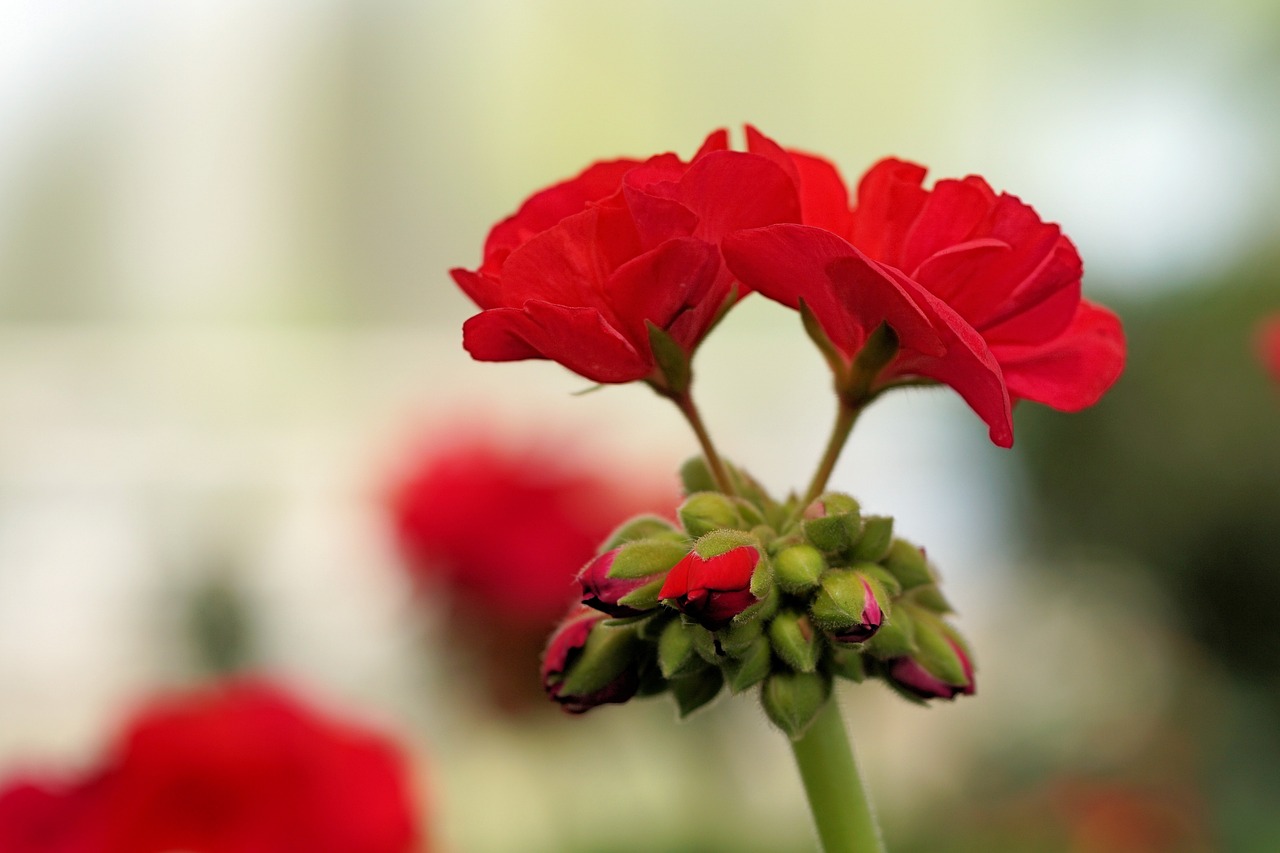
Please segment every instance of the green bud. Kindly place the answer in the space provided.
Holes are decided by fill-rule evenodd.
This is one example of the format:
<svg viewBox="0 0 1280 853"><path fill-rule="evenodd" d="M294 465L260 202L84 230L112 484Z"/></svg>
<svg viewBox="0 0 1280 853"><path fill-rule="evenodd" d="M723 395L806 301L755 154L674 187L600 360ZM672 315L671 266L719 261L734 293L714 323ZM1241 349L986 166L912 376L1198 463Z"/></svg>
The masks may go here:
<svg viewBox="0 0 1280 853"><path fill-rule="evenodd" d="M827 567L824 557L818 549L810 545L801 544L791 546L779 552L773 560L775 580L784 591L791 594L803 594L817 586L820 577Z"/></svg>
<svg viewBox="0 0 1280 853"><path fill-rule="evenodd" d="M838 492L826 492L817 499L824 509L824 514L828 516L839 515L847 515L859 517L861 512L860 503L850 495Z"/></svg>
<svg viewBox="0 0 1280 853"><path fill-rule="evenodd" d="M680 469L680 477L686 494L718 491L718 487L704 458L700 456L690 458L683 463Z"/></svg>
<svg viewBox="0 0 1280 853"><path fill-rule="evenodd" d="M717 638L712 632L701 626L691 622L684 622L685 626L692 632L694 652L704 661L719 667L726 655Z"/></svg>
<svg viewBox="0 0 1280 853"><path fill-rule="evenodd" d="M736 507L734 500L718 492L697 492L689 496L679 508L678 515L685 529L695 539L719 528L736 528L743 525L743 520Z"/></svg>
<svg viewBox="0 0 1280 853"><path fill-rule="evenodd" d="M865 680L867 673L863 655L856 648L842 647L833 647L827 658L827 668L833 676L840 677L859 683Z"/></svg>
<svg viewBox="0 0 1280 853"><path fill-rule="evenodd" d="M651 352L669 390L678 394L687 391L691 378L690 357L688 352L666 331L650 321L646 320Z"/></svg>
<svg viewBox="0 0 1280 853"><path fill-rule="evenodd" d="M771 572L765 575L761 575L758 567L757 572L752 578L751 593L759 598L757 602L733 617L733 623L743 623L755 620L768 620L777 612L781 602L781 593L777 585L773 581ZM762 581L757 583L757 578ZM762 559L761 564L766 563Z"/></svg>
<svg viewBox="0 0 1280 853"><path fill-rule="evenodd" d="M873 628L883 624L889 615L889 598L879 580L863 572L852 569L832 569L822 575L818 591L810 606L810 611L816 624L825 630L839 632L859 626Z"/></svg>
<svg viewBox="0 0 1280 853"><path fill-rule="evenodd" d="M670 689L676 700L679 716L683 718L710 702L717 696L724 684L724 677L719 668L710 666L694 673L673 679L670 683Z"/></svg>
<svg viewBox="0 0 1280 853"><path fill-rule="evenodd" d="M794 740L799 739L830 698L831 688L831 677L821 673L787 672L775 672L769 676L762 686L761 699L765 711L770 720Z"/></svg>
<svg viewBox="0 0 1280 853"><path fill-rule="evenodd" d="M806 615L790 610L783 610L774 617L769 626L769 639L775 653L794 670L802 672L814 672L822 649L820 638Z"/></svg>
<svg viewBox="0 0 1280 853"><path fill-rule="evenodd" d="M634 630L628 628L597 625L592 630L579 656L564 677L561 692L565 695L588 695L603 689L615 680L630 666L634 665L642 646Z"/></svg>
<svg viewBox="0 0 1280 853"><path fill-rule="evenodd" d="M857 535L857 531L852 520L849 516L837 515L839 516L826 516L804 520L802 526L805 537L820 551L828 553L839 553L849 548Z"/></svg>
<svg viewBox="0 0 1280 853"><path fill-rule="evenodd" d="M900 606L894 608L893 612L882 624L879 630L862 647L866 652L880 659L889 659L911 655L916 649L914 622L907 607Z"/></svg>
<svg viewBox="0 0 1280 853"><path fill-rule="evenodd" d="M666 574L671 568L688 554L690 545L686 542L674 541L668 538L656 538L651 537L628 542L620 547L607 573L608 577L618 579L635 579Z"/></svg>
<svg viewBox="0 0 1280 853"><path fill-rule="evenodd" d="M628 520L613 531L599 550L601 554L618 547L623 544L639 539L662 536L664 534L678 533L669 520L652 515L641 515Z"/></svg>
<svg viewBox="0 0 1280 853"><path fill-rule="evenodd" d="M858 539L851 552L851 559L857 561L878 562L885 557L889 550L892 541L893 521L892 517L882 516L866 516L863 521L862 535Z"/></svg>
<svg viewBox="0 0 1280 853"><path fill-rule="evenodd" d="M695 651L695 633L699 631L706 633L701 627L694 625L687 625L677 619L670 622L663 630L658 639L657 650L658 664L663 676L669 679L689 672L702 666L704 662Z"/></svg>
<svg viewBox="0 0 1280 853"><path fill-rule="evenodd" d="M881 564L865 562L857 562L850 567L878 581L890 598L894 598L902 592L902 587L897 578L883 568Z"/></svg>
<svg viewBox="0 0 1280 853"><path fill-rule="evenodd" d="M902 539L894 539L885 557L881 561L885 569L897 578L903 589L909 589L926 584L933 583L935 579L922 550L916 546Z"/></svg>
<svg viewBox="0 0 1280 853"><path fill-rule="evenodd" d="M768 676L772 663L771 643L762 635L757 635L754 641L736 658L727 659L722 666L730 689L734 694L739 693L758 683Z"/></svg>
<svg viewBox="0 0 1280 853"><path fill-rule="evenodd" d="M730 657L739 657L762 636L764 629L762 620L753 619L745 622L731 622L729 626L721 630L717 635L723 652Z"/></svg>

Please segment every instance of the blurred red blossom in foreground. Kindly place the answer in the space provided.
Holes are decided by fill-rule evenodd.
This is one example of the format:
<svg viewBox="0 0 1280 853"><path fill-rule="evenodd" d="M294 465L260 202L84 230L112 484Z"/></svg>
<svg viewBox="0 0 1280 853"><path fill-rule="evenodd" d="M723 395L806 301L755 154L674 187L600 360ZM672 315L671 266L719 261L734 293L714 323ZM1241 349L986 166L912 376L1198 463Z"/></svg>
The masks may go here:
<svg viewBox="0 0 1280 853"><path fill-rule="evenodd" d="M405 853L423 850L406 760L389 741L369 731L316 715L277 688L259 681L237 681L205 690L158 699L131 721L101 766L79 779L59 781L29 776L0 785L0 849L8 853L164 853L179 849L204 853L262 853L297 850L318 853Z"/></svg>
<svg viewBox="0 0 1280 853"><path fill-rule="evenodd" d="M671 517L680 498L674 486L632 466L612 464L607 473L595 467L577 444L544 438L539 442L509 446L494 437L470 435L443 439L417 455L393 491L390 511L407 567L425 592L442 595L449 611L449 637L470 647L486 667L493 699L508 709L523 707L528 699L541 704L537 661L551 631L581 594L574 580L612 530L632 515L647 512Z"/></svg>
<svg viewBox="0 0 1280 853"><path fill-rule="evenodd" d="M1280 314L1275 314L1263 320L1258 327L1256 338L1256 343L1258 354L1264 366L1276 382L1280 383Z"/></svg>

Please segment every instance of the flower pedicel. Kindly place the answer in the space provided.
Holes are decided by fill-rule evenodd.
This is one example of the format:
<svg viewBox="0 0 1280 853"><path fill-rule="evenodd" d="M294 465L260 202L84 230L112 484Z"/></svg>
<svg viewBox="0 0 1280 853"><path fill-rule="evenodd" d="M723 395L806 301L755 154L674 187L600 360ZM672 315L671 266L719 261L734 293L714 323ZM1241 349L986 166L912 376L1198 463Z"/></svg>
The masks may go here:
<svg viewBox="0 0 1280 853"><path fill-rule="evenodd" d="M491 232L478 270L453 270L454 279L482 310L464 328L465 347L479 360L551 359L598 383L645 382L685 414L703 451L682 469L686 498L676 524L639 517L618 529L579 574L582 600L552 637L542 665L544 688L570 712L670 691L682 716L729 692L757 689L766 715L790 737L824 850L883 850L831 693L834 680L880 680L908 701L923 702L975 694L973 652L948 619L953 614L923 549L895 536L892 517L865 514L854 497L826 489L836 461L861 411L896 387L943 384L955 389L986 424L993 443L1012 445L1011 404L1023 398L1071 412L1092 404L1114 383L1124 365L1124 337L1116 315L1081 298L1081 258L1060 228L976 175L923 188L924 168L891 158L874 165L858 184L854 204L836 168L820 157L784 149L749 127L746 152L729 151L724 131L713 133L688 163L672 154L602 163L535 195ZM692 400L692 357L699 343L730 307L753 290L794 310L833 370L838 413L831 437L805 492L776 500L745 472L722 460Z"/></svg>

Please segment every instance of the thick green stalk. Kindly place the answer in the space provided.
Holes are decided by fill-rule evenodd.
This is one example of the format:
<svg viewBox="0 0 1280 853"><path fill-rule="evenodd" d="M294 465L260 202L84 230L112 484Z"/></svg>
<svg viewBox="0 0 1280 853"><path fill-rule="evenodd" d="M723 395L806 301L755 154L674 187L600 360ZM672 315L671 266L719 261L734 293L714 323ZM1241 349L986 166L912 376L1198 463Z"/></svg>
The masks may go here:
<svg viewBox="0 0 1280 853"><path fill-rule="evenodd" d="M872 809L861 780L836 699L832 697L801 738L791 743L824 853L884 853L884 848Z"/></svg>

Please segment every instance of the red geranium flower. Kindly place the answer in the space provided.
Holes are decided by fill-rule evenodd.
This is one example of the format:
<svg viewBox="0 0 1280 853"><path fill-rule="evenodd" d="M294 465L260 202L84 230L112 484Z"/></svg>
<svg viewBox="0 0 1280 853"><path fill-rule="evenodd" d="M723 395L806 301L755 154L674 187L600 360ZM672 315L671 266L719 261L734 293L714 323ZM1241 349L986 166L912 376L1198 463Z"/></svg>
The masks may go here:
<svg viewBox="0 0 1280 853"><path fill-rule="evenodd" d="M896 332L898 351L867 391L873 392L914 376L950 384L988 424L992 440L1002 446L1012 445L1011 400L1030 399L1069 412L1092 405L1119 375L1124 363L1124 337L1116 315L1080 298L1082 267L1078 253L1057 225L1043 222L1033 210L1011 194L996 194L981 177L938 181L932 190L923 189L924 168L891 158L874 165L859 183L856 206L847 208L847 191L836 170L820 158L784 151L758 133L749 135L750 148L784 165L790 161L799 179L805 225L779 224L729 235L723 246L730 267L745 285L793 308L805 304L847 367L882 322Z"/></svg>
<svg viewBox="0 0 1280 853"><path fill-rule="evenodd" d="M1263 321L1257 331L1257 351L1262 364L1276 381L1280 383L1280 315L1275 315Z"/></svg>
<svg viewBox="0 0 1280 853"><path fill-rule="evenodd" d="M734 299L733 280L720 257L719 240L733 230L799 219L795 184L779 165L759 155L727 150L727 133L722 130L711 134L689 163L668 152L642 161L624 160L596 163L576 177L535 194L512 216L494 227L486 240L483 262L477 270L452 269L453 279L483 311L464 324L464 345L474 358L491 362L540 358L553 360L597 383L622 383L645 378L662 387L666 383L651 348L650 325L667 333L688 357Z"/></svg>
<svg viewBox="0 0 1280 853"><path fill-rule="evenodd" d="M210 690L161 700L142 713L128 728L107 765L83 782L61 788L23 781L0 793L0 840L6 853L161 853L172 850L229 853L305 850L320 853L405 853L422 850L405 761L387 740L363 730L317 716L275 688L258 682L236 682Z"/></svg>

